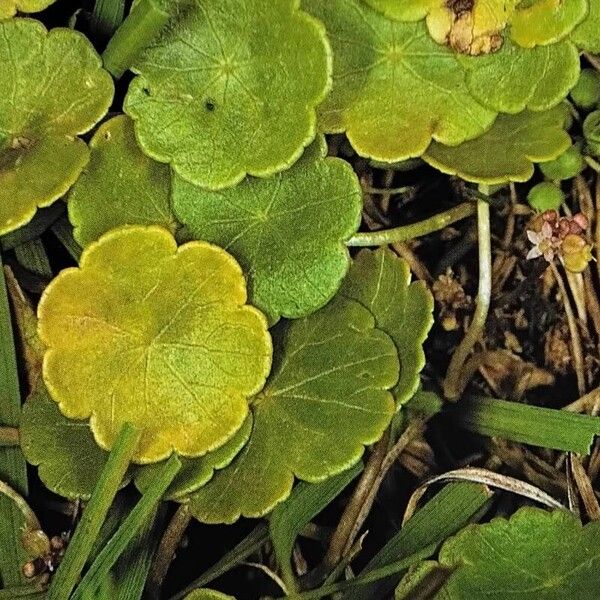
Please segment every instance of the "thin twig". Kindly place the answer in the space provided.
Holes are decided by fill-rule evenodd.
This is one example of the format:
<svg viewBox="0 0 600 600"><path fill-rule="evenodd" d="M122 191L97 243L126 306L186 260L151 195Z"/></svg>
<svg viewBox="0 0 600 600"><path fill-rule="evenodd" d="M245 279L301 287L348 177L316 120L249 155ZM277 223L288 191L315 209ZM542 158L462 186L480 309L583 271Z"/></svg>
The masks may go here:
<svg viewBox="0 0 600 600"><path fill-rule="evenodd" d="M597 387L582 396L577 400L563 407L563 410L574 412L590 414L594 411L595 407L600 406L600 387Z"/></svg>
<svg viewBox="0 0 600 600"><path fill-rule="evenodd" d="M414 419L406 428L397 441L385 457L375 478L357 515L344 549L343 556L349 551L354 541L371 510L382 482L390 469L407 447L412 440L424 431L426 425L422 420Z"/></svg>
<svg viewBox="0 0 600 600"><path fill-rule="evenodd" d="M403 519L403 525L414 514L419 501L425 493L428 487L434 483L454 481L467 481L482 484L514 493L538 502L552 508L564 509L565 507L557 500L542 490L528 483L509 476L478 468L464 468L450 471L431 478L422 483L413 493L408 503Z"/></svg>
<svg viewBox="0 0 600 600"><path fill-rule="evenodd" d="M419 279L428 283L433 283L433 278L426 266L419 258L410 247L410 245L406 242L398 242L391 245L394 251L407 262L412 273Z"/></svg>
<svg viewBox="0 0 600 600"><path fill-rule="evenodd" d="M563 279L554 263L550 263L550 268L559 287L564 307L570 334L574 365L577 379L579 393L583 395L586 390L583 353L577 322L573 311Z"/></svg>
<svg viewBox="0 0 600 600"><path fill-rule="evenodd" d="M570 452L570 463L571 471L587 513L590 519L595 521L600 519L600 506L596 497L590 480L584 468L580 458L576 455Z"/></svg>
<svg viewBox="0 0 600 600"><path fill-rule="evenodd" d="M327 551L323 560L324 568L328 571L334 568L342 558L346 549L357 518L373 484L376 480L380 469L385 457L389 442L389 429L384 436L376 443L363 471L351 498L347 504L336 529L332 537Z"/></svg>
<svg viewBox="0 0 600 600"><path fill-rule="evenodd" d="M261 570L280 587L285 596L289 596L288 590L285 584L281 578L274 572L265 565L260 563L252 562L245 562L240 563L240 564Z"/></svg>
<svg viewBox="0 0 600 600"><path fill-rule="evenodd" d="M147 586L147 590L151 598L159 599L162 585L175 554L183 536L192 518L188 503L179 506L170 521L164 533L156 552L149 574Z"/></svg>

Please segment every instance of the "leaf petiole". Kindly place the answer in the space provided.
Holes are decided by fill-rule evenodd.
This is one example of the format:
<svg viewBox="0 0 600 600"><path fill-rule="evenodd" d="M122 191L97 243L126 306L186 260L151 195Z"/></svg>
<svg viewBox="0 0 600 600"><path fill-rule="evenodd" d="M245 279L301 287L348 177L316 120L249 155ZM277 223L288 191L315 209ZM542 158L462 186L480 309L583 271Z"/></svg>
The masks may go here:
<svg viewBox="0 0 600 600"><path fill-rule="evenodd" d="M15 447L20 445L19 438L19 432L18 428L14 427L2 426L0 429L0 447Z"/></svg>
<svg viewBox="0 0 600 600"><path fill-rule="evenodd" d="M400 226L392 229L378 231L357 233L346 242L346 246L355 247L378 246L407 241L419 237L441 230L454 223L475 214L477 210L476 205L471 202L464 202L446 211L437 214L427 219L413 224Z"/></svg>
<svg viewBox="0 0 600 600"><path fill-rule="evenodd" d="M491 240L490 221L490 207L488 202L480 199L477 203L479 255L479 280L476 307L472 321L463 339L455 351L449 365L443 387L445 397L453 401L457 400L468 383L463 375L465 362L469 354L482 335L490 306L492 282Z"/></svg>

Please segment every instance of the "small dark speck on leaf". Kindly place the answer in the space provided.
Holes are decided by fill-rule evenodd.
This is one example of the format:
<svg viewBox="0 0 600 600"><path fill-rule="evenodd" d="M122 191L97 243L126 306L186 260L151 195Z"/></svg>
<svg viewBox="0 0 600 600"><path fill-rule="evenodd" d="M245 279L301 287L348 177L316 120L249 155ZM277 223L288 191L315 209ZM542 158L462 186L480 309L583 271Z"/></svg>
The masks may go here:
<svg viewBox="0 0 600 600"><path fill-rule="evenodd" d="M205 108L210 112L214 111L216 107L216 106L213 100L211 99L207 99L205 102Z"/></svg>

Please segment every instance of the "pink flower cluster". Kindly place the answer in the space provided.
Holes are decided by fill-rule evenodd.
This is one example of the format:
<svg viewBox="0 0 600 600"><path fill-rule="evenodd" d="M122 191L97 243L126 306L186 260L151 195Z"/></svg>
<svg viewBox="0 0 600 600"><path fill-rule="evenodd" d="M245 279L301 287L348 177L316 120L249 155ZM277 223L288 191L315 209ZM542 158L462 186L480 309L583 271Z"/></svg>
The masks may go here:
<svg viewBox="0 0 600 600"><path fill-rule="evenodd" d="M533 245L527 255L527 259L533 259L543 256L547 262L552 262L557 255L567 270L577 273L583 271L592 258L591 245L587 243L584 234L588 227L588 220L581 212L569 217L560 217L556 211L551 210L538 215L532 222L532 228L527 231L527 237Z"/></svg>

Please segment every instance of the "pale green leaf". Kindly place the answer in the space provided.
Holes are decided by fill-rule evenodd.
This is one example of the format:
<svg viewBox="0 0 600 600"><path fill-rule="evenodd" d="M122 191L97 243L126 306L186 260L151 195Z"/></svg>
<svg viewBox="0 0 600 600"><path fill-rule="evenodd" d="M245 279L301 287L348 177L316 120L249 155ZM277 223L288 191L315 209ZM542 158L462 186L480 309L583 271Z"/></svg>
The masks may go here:
<svg viewBox="0 0 600 600"><path fill-rule="evenodd" d="M303 6L325 23L334 51L333 91L320 108L320 125L327 132L346 132L353 147L360 155L384 161L395 162L421 155L433 139L452 146L481 135L492 123L497 114L485 108L472 97L465 83L465 75L452 50L435 43L427 33L425 24L392 21L357 0L303 0Z"/></svg>
<svg viewBox="0 0 600 600"><path fill-rule="evenodd" d="M338 289L350 263L349 253L344 243L356 232L360 224L362 204L360 183L349 164L337 158L326 158L326 143L320 135L295 165L283 173L268 179L249 178L236 187L219 192L208 191L176 178L174 182L173 197L174 210L187 229L188 237L205 239L224 248L235 256L247 274L250 300L274 321L281 316L296 318L310 314L328 302Z"/></svg>
<svg viewBox="0 0 600 600"><path fill-rule="evenodd" d="M56 0L0 0L0 19L6 19L14 16L17 12L30 13L40 12L52 4Z"/></svg>
<svg viewBox="0 0 600 600"><path fill-rule="evenodd" d="M113 84L110 75L101 68L101 61L91 44L83 35L70 29L58 28L48 32L41 23L28 19L12 19L0 23L0 167L0 234L7 233L30 221L38 207L47 206L65 193L77 178L88 159L88 147L76 136L90 130L106 112L112 100Z"/></svg>
<svg viewBox="0 0 600 600"><path fill-rule="evenodd" d="M589 11L588 15L584 20L572 33L571 38L576 45L583 50L597 54L600 53L600 2L597 0L589 0Z"/></svg>
<svg viewBox="0 0 600 600"><path fill-rule="evenodd" d="M43 377L50 394L68 418L89 419L97 443L104 448L110 448L122 424L129 421L143 432L134 459L141 463L156 462L175 451L185 456L199 456L224 444L242 425L248 413L248 398L261 390L270 368L272 347L266 320L258 310L246 305L246 284L238 263L222 249L204 242L191 242L178 248L170 232L158 226L125 226L111 231L84 250L79 267L62 271L47 288L38 307L40 338L49 347L44 356Z"/></svg>
<svg viewBox="0 0 600 600"><path fill-rule="evenodd" d="M38 467L38 474L44 485L57 494L72 499L89 499L109 454L97 445L92 434L88 421L73 421L64 416L60 411L57 404L50 398L43 385L28 399L24 405L20 425L21 446L26 458L29 463ZM127 485L131 477L127 476L122 482L122 486Z"/></svg>
<svg viewBox="0 0 600 600"><path fill-rule="evenodd" d="M484 525L471 525L445 543L440 551L439 561L442 566L456 569L448 582L435 597L440 600L467 600L483 597L493 600L539 600L592 599L597 597L600 584L598 565L600 558L600 522L592 522L583 527L576 516L566 511L549 512L531 507L519 509L510 519L496 518Z"/></svg>
<svg viewBox="0 0 600 600"><path fill-rule="evenodd" d="M518 7L512 16L510 33L513 41L523 47L529 48L539 45L552 44L563 39L574 30L576 26L584 20L588 13L588 0L537 0L529 5ZM598 0L590 0L592 4Z"/></svg>
<svg viewBox="0 0 600 600"><path fill-rule="evenodd" d="M122 114L106 122L97 130L90 143L90 161L71 190L68 198L69 218L74 227L74 236L77 242L84 247L112 228L130 224L158 224L174 232L176 225L170 206L170 188L171 174L168 166L151 160L142 153L136 142L131 120Z"/></svg>
<svg viewBox="0 0 600 600"><path fill-rule="evenodd" d="M396 347L388 336L375 328L375 322L369 311L356 302L338 298L322 309L306 318L282 324L274 332L277 362L264 390L252 402L254 426L249 442L228 468L218 472L209 483L190 496L191 513L200 520L207 522L233 522L242 515L249 517L262 516L289 496L295 477L310 482L321 481L350 467L360 459L366 445L378 440L389 423L394 411L393 397L388 390L397 382L398 364Z"/></svg>
<svg viewBox="0 0 600 600"><path fill-rule="evenodd" d="M561 102L578 80L580 68L579 54L574 44L567 40L547 46L538 46L529 49L518 46L506 38L501 48L497 53L473 57L461 56L459 60L466 70L466 81L471 94L485 106L498 112L517 113L527 108L536 111L549 109ZM442 140L437 141L451 145Z"/></svg>
<svg viewBox="0 0 600 600"><path fill-rule="evenodd" d="M400 378L393 391L397 404L403 404L413 396L419 384L421 371L425 364L425 357L422 346L433 323L433 297L423 282L411 282L410 268L406 262L390 250L382 248L376 251L363 250L358 253L342 286L341 293L347 297L357 301L370 310L375 319L376 326L390 336L397 347L400 364Z"/></svg>
<svg viewBox="0 0 600 600"><path fill-rule="evenodd" d="M200 457L194 458L180 458L182 466L165 495L165 499L174 500L181 499L207 483L213 476L215 470L224 468L231 462L247 442L252 430L252 417L250 413L238 431L222 446ZM162 467L163 462L138 467L135 474L135 485L143 493L151 484Z"/></svg>
<svg viewBox="0 0 600 600"><path fill-rule="evenodd" d="M125 111L135 119L138 140L146 153L161 162L169 162L181 177L204 187L219 189L240 182L246 174L266 176L285 169L295 162L316 134L316 106L323 100L330 86L330 52L322 27L308 15L298 9L298 0L205 0L176 13L162 37L144 52L133 69L141 75L133 81L125 102Z"/></svg>
<svg viewBox="0 0 600 600"><path fill-rule="evenodd" d="M500 115L490 130L477 139L469 141L455 147L448 147L434 142L423 157L426 162L445 173L458 176L468 181L487 184L497 184L512 181L528 181L534 173L534 163L552 160L561 155L571 144L570 136L564 130L565 112L563 106L558 106L548 111L540 112L525 111L515 115Z"/></svg>

